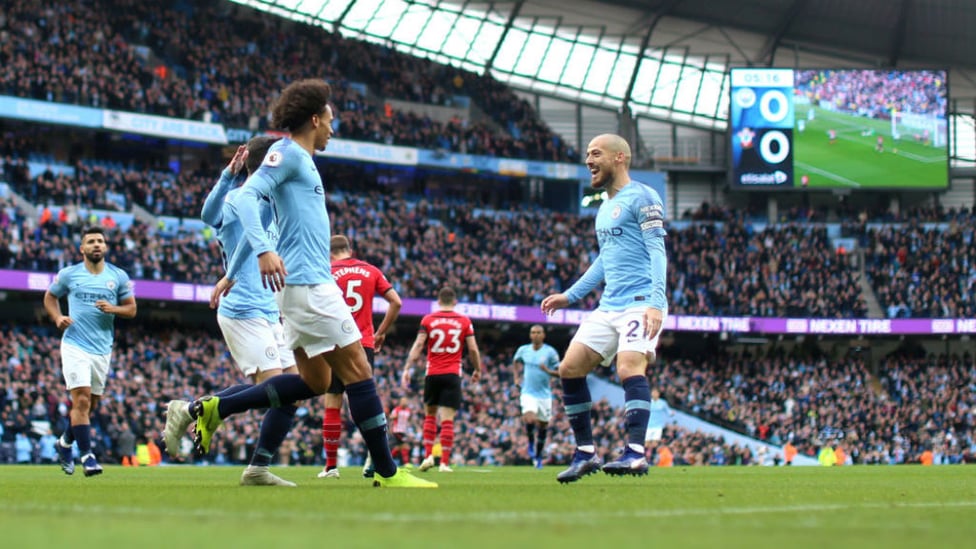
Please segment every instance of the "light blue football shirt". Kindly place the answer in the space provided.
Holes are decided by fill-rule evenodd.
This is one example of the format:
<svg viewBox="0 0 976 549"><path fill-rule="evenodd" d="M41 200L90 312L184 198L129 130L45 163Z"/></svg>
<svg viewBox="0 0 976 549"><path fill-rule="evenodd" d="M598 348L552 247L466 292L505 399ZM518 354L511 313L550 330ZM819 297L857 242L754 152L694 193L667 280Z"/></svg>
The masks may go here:
<svg viewBox="0 0 976 549"><path fill-rule="evenodd" d="M214 227L216 236L221 246L225 269L229 268L228 258L233 258L241 247L247 245L237 211L236 203L242 199L240 190L233 187L241 180L232 176L229 170L225 169L218 182L207 197L202 210L201 217L208 225ZM242 319L253 318L264 318L273 323L278 322L279 314L273 292L263 286L258 268L257 257L246 251L241 257L244 262L239 271L234 290L220 300L217 313L228 318ZM258 205L261 222L265 229L266 235L271 242L276 242L278 238L277 226L274 222L270 202L265 199L258 199Z"/></svg>
<svg viewBox="0 0 976 549"><path fill-rule="evenodd" d="M650 400L650 415L648 424L648 428L658 428L663 429L667 423L667 418L672 412L667 402L662 398Z"/></svg>
<svg viewBox="0 0 976 549"><path fill-rule="evenodd" d="M49 292L59 298L68 295L68 316L74 321L64 332L62 341L70 343L91 354L102 355L111 354L114 340L114 323L115 315L102 312L96 308L95 301L104 300L114 305L119 305L121 301L133 296L133 288L129 276L121 269L106 262L101 273L93 274L86 269L84 261L64 268L57 274L49 288Z"/></svg>
<svg viewBox="0 0 976 549"><path fill-rule="evenodd" d="M552 377L538 365L544 364L551 369L558 369L560 360L557 351L550 345L543 343L539 349L534 349L532 344L526 344L519 347L514 355L513 362L521 362L523 366L523 374L521 388L522 393L540 399L548 399L552 397L551 383Z"/></svg>
<svg viewBox="0 0 976 549"><path fill-rule="evenodd" d="M315 285L334 281L331 272L330 248L331 240L330 219L326 207L323 183L311 155L288 137L272 144L261 166L240 189L240 195L236 201L237 212L253 256L275 250L283 260L287 274L285 281L287 285ZM270 197L279 236L277 246L269 239L261 223L258 201L262 197ZM239 266L235 255L228 270L228 278L237 280Z"/></svg>
<svg viewBox="0 0 976 549"><path fill-rule="evenodd" d="M565 293L572 304L584 297L602 281L606 283L598 309L605 311L621 311L637 307L651 307L667 312L665 292L667 258L665 249L664 208L660 196L651 187L632 180L612 198L605 201L599 208L595 223L599 249L598 257L582 277Z"/></svg>

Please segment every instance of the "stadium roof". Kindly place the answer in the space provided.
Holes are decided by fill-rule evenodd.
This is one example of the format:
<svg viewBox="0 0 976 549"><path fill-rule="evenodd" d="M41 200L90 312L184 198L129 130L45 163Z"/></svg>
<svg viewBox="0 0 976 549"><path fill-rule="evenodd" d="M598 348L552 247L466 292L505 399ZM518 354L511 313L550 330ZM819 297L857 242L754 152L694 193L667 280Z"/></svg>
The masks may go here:
<svg viewBox="0 0 976 549"><path fill-rule="evenodd" d="M951 97L976 98L976 32L976 3L968 0L618 0L504 0L233 0L271 13L332 28L347 37L394 44L399 50L480 73L490 69L493 76L515 88L614 109L627 105L635 115L722 131L727 126L727 70L734 66L767 66L820 68L841 67L950 68ZM972 98L953 106L956 111L973 113Z"/></svg>

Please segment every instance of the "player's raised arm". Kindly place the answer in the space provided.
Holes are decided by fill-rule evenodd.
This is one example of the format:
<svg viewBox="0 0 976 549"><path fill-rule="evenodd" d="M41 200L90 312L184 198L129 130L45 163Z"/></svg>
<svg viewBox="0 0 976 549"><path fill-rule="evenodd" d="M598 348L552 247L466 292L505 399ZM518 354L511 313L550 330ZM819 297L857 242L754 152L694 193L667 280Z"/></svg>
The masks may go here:
<svg viewBox="0 0 976 549"><path fill-rule="evenodd" d="M260 168L242 185L237 206L237 213L244 231L245 239L258 257L259 268L264 286L276 291L283 289L287 272L281 259L275 251L275 247L268 238L260 216L259 199L270 196L273 189L282 181L289 177L294 170L279 151L269 152Z"/></svg>
<svg viewBox="0 0 976 549"><path fill-rule="evenodd" d="M219 179L206 198L201 211L201 219L208 225L217 228L222 224L222 205L227 194L244 174L243 170L248 154L247 145L240 145L235 153L228 166L223 170Z"/></svg>

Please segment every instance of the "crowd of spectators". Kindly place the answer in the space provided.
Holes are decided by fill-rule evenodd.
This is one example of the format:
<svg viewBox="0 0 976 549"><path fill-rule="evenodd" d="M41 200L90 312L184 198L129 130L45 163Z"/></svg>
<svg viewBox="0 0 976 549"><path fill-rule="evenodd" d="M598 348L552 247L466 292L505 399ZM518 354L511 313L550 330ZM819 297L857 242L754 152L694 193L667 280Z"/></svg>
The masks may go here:
<svg viewBox="0 0 976 549"><path fill-rule="evenodd" d="M917 222L886 226L868 230L866 234L866 271L874 287L878 300L889 318L921 317L932 318L976 318L976 242L974 238L976 219L970 216L951 220L943 226L924 226Z"/></svg>
<svg viewBox="0 0 976 549"><path fill-rule="evenodd" d="M805 94L813 102L827 102L837 109L873 118L889 119L893 109L899 112L945 116L948 101L945 74L934 71L907 71L885 70L866 71L856 70L797 70L795 85L798 91Z"/></svg>
<svg viewBox="0 0 976 549"><path fill-rule="evenodd" d="M438 200L408 200L375 192L366 194L334 193L327 196L335 234L345 234L353 240L357 256L382 268L403 296L429 298L445 283L461 288L461 300L480 303L535 304L551 292L566 290L596 258L597 248L590 217L532 209L484 210ZM850 258L833 251L823 228L796 225L768 226L759 232L743 221L697 224L669 231L669 287L671 313L768 316L865 317L866 309ZM196 231L172 235L138 223L111 238L114 243L112 260L136 278L182 282L213 283L224 274L218 248L210 232ZM87 220L81 219L70 231L57 218L39 226L25 218L14 236L33 243L21 245L20 253L0 252L0 268L55 270L75 258L71 236ZM591 294L578 307L593 308L600 293ZM38 260L38 256L59 258L58 265Z"/></svg>
<svg viewBox="0 0 976 549"><path fill-rule="evenodd" d="M857 272L850 257L835 251L826 234L826 228L799 224L768 226L760 232L742 221L728 221L721 225L702 223L683 230L670 232L670 254L668 286L671 310L696 315L742 315L776 317L866 317L867 307L861 295Z"/></svg>
<svg viewBox="0 0 976 549"><path fill-rule="evenodd" d="M229 126L266 130L271 106L279 90L292 81L312 77L324 78L334 85L334 102L340 112L338 137L475 154L556 161L578 161L578 153L545 125L529 103L489 76L484 76L399 53L393 48L342 37L321 27L290 22L223 1L199 0L176 3L148 3L131 0L73 0L54 4L16 3L0 10L0 93L49 101L224 123ZM490 123L458 118L446 123L411 112L399 111L380 101L368 101L353 82L364 84L383 98L444 105L451 104L455 95L465 95L491 119Z"/></svg>
<svg viewBox="0 0 976 549"><path fill-rule="evenodd" d="M976 365L972 355L919 357L894 355L884 360L876 378L860 360L794 357L773 349L761 356L713 356L705 362L666 357L651 370L650 380L675 407L773 445L793 444L803 455L814 456L822 445L843 445L854 463L877 464L917 462L922 452L930 449L944 462L972 462L976 456ZM163 404L170 399L196 397L239 382L239 376L220 337L202 328L162 326L122 322L117 330L113 371L93 423L95 450L103 461L119 463L118 443L123 432L131 432L138 439L159 441L164 421ZM17 461L18 433L32 442L32 461L43 460L44 436L60 434L67 424L67 403L59 366L58 335L52 326L27 324L0 327L0 435L2 462ZM465 465L530 464L521 416L518 390L511 367L511 355L519 342L483 343L486 374L479 383L464 382L464 403L458 419L454 462ZM720 435L696 432L671 424L656 449L667 445L677 465L773 464L772 455L761 456L746 447L727 443ZM396 334L376 356L377 389L387 406L406 396L414 413L411 424L412 462L421 461L423 371L415 371L408 391L400 388L399 375L409 347L410 334ZM315 399L303 403L280 457L283 463L321 464L321 400ZM200 460L217 464L245 463L254 447L261 415L247 412L227 420L219 432L211 453ZM594 441L606 458L618 445L624 416L601 400L593 406ZM554 411L546 457L549 463L566 463L571 458L574 443L555 383ZM344 460L351 465L361 462L366 448L347 416L344 428Z"/></svg>
<svg viewBox="0 0 976 549"><path fill-rule="evenodd" d="M823 445L842 445L855 463L880 464L914 462L923 451L931 450L949 462L973 461L976 457L976 366L973 354L926 356L904 353L894 354L882 360L876 375L859 355L832 359L822 356L792 356L777 349L764 353L714 356L705 361L684 359L664 361L662 367L651 375L652 386L660 386L671 404L712 422L779 446L790 441L802 454L814 456Z"/></svg>

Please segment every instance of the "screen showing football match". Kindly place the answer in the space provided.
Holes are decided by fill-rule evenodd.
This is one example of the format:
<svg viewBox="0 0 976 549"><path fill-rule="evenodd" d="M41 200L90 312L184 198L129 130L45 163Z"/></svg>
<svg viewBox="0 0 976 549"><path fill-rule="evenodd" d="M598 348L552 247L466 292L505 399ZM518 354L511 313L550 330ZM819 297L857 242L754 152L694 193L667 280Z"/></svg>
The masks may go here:
<svg viewBox="0 0 976 549"><path fill-rule="evenodd" d="M731 171L732 185L739 188L792 189L810 188L945 189L948 184L948 130L947 119L948 91L945 70L809 70L744 68L731 70L730 132L732 164Z"/></svg>

